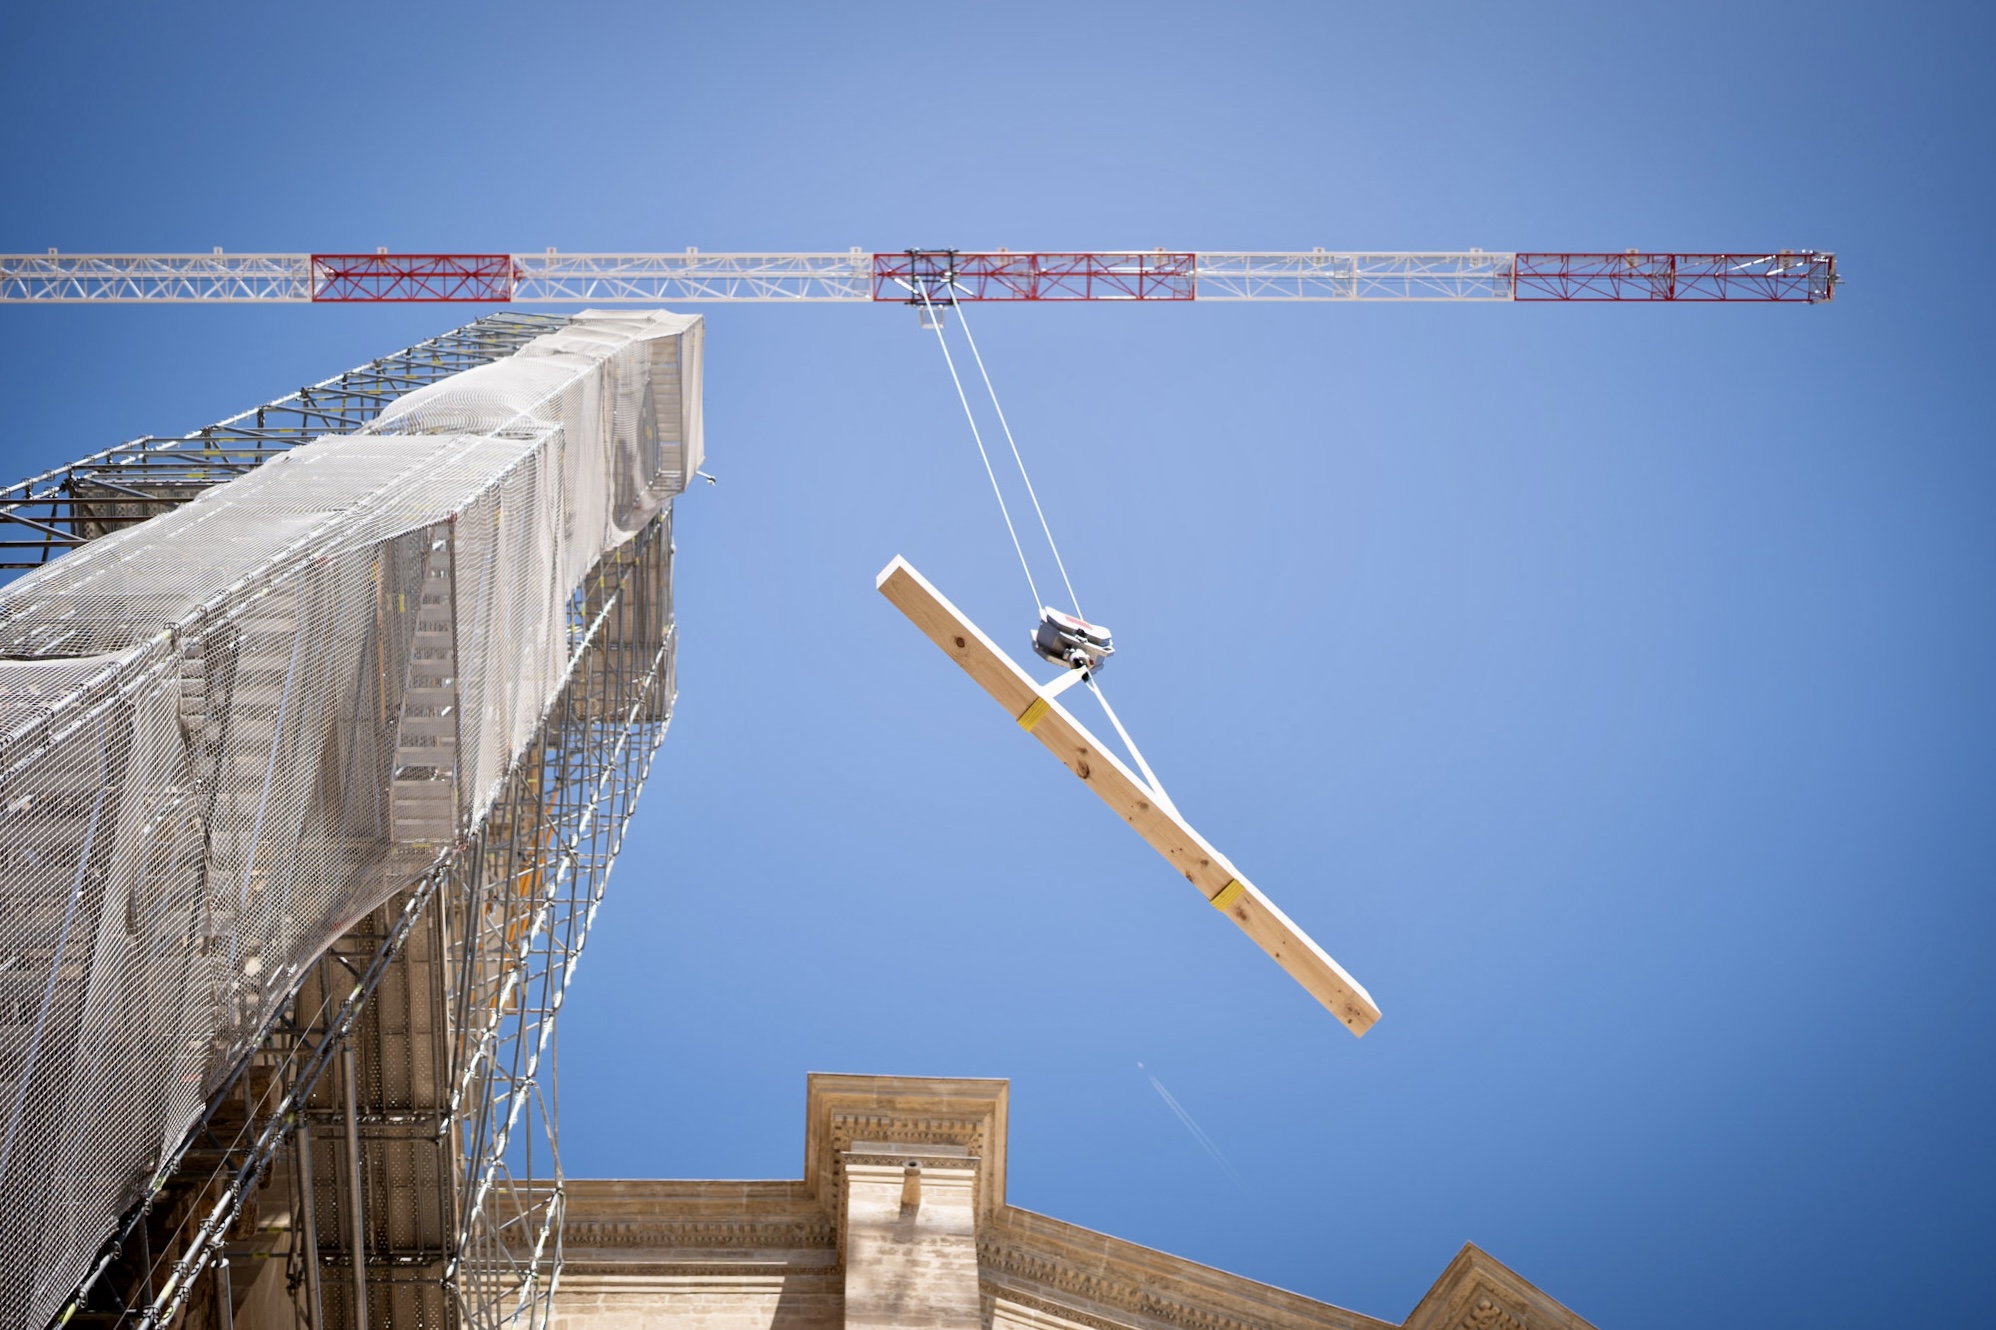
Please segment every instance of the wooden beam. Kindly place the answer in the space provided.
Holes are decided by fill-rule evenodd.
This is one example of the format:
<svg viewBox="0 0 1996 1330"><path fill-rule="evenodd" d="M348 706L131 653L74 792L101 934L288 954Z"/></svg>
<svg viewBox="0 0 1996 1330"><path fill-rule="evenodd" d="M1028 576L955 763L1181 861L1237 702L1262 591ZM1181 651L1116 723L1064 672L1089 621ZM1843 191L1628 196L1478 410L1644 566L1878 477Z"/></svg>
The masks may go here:
<svg viewBox="0 0 1996 1330"><path fill-rule="evenodd" d="M1361 1036L1381 1014L1366 990L1174 812L1160 805L1152 790L899 555L877 576L876 587L1015 719L1133 827L1216 907L1220 909L1304 988L1356 1034Z"/></svg>

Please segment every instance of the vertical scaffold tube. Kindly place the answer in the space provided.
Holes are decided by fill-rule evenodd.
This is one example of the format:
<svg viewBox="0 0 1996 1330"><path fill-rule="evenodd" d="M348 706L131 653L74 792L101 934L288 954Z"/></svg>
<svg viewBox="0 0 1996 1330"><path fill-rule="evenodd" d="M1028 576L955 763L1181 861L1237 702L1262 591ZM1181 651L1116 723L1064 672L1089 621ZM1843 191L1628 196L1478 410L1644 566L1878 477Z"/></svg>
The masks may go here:
<svg viewBox="0 0 1996 1330"><path fill-rule="evenodd" d="M342 1077L344 1084L344 1107L350 1194L351 1254L355 1305L351 1325L354 1330L367 1330L367 1291L365 1261L365 1230L362 1187L363 1179L360 1162L357 1122L356 1060L350 1037L342 1050Z"/></svg>
<svg viewBox="0 0 1996 1330"><path fill-rule="evenodd" d="M324 1318L320 1279L320 1260L316 1226L313 1161L309 1123L301 1115L295 1128L302 1199L301 1206L304 1235L308 1330L323 1330Z"/></svg>

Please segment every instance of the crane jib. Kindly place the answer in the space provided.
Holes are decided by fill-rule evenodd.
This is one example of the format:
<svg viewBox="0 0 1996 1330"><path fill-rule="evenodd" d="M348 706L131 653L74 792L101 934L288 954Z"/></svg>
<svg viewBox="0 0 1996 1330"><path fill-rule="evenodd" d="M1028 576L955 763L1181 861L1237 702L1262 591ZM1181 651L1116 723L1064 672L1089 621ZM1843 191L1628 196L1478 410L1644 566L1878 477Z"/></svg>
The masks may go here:
<svg viewBox="0 0 1996 1330"><path fill-rule="evenodd" d="M499 253L366 253L26 254L0 255L0 303L438 303L579 304L818 303L1027 302L1334 301L1822 303L1831 299L1839 279L1834 253L1808 250L1679 252L1327 251L966 251L931 249L878 252L856 249L823 252Z"/></svg>

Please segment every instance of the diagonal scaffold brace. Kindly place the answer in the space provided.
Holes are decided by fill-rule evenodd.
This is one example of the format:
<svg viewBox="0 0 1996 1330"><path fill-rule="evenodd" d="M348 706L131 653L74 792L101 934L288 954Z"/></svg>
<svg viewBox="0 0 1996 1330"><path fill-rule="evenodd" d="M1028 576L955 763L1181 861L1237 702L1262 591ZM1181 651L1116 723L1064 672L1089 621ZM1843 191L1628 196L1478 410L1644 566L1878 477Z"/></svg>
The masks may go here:
<svg viewBox="0 0 1996 1330"><path fill-rule="evenodd" d="M1381 1015L1369 993L1177 814L1171 805L1126 766L1054 698L1069 676L1043 688L899 555L877 577L876 586L890 602L1090 788L1309 993L1356 1035L1363 1035Z"/></svg>

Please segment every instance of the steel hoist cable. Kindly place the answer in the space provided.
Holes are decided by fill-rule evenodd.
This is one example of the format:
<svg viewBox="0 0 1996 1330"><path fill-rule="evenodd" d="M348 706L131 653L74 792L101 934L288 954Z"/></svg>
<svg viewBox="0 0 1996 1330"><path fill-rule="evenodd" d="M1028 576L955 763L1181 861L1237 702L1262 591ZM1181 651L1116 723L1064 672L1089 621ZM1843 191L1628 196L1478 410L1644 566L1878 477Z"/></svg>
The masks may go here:
<svg viewBox="0 0 1996 1330"><path fill-rule="evenodd" d="M980 375L1071 601L1076 620L1084 617L1065 564L977 345L952 283L947 287L951 309L957 314ZM949 349L942 324L925 284L915 288L937 338L1009 533L1035 599L1035 614L1042 613L1043 605L1016 530ZM1082 680L1093 694L1160 805L1176 816L1174 805L1106 697L1095 676L1098 666L1083 667Z"/></svg>
<svg viewBox="0 0 1996 1330"><path fill-rule="evenodd" d="M1086 620L1057 545L992 383L952 284L949 290L951 307L956 313L1011 451L1069 596L1074 616Z"/></svg>
<svg viewBox="0 0 1996 1330"><path fill-rule="evenodd" d="M970 425L974 440L1001 510L1004 521L1032 593L1035 618L1039 615L1043 604L1003 495L991 464L979 430L954 364L941 324L924 286L918 286L917 290L943 353L953 383Z"/></svg>

